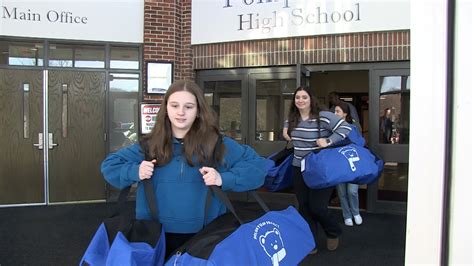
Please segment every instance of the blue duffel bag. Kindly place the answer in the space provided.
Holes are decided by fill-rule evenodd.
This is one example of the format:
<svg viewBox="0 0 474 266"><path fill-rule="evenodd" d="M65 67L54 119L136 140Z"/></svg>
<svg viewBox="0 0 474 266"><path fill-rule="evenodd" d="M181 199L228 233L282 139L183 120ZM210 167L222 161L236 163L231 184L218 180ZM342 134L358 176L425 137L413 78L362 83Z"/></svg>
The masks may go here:
<svg viewBox="0 0 474 266"><path fill-rule="evenodd" d="M307 223L294 207L290 206L286 209L278 211L270 211L257 195L252 192L255 197L262 207L257 211L253 208L246 209L250 203L235 209L227 197L220 189L214 187L213 191L231 212L218 217L190 239L167 261L165 265L180 265L184 266L209 265L217 266L233 265L237 266L244 265L289 265L294 266L301 262L315 246L314 238Z"/></svg>
<svg viewBox="0 0 474 266"><path fill-rule="evenodd" d="M267 161L274 162L269 169L265 178L264 186L268 191L273 192L281 190L287 188L291 186L293 182L293 169L292 165L293 157L293 148L284 148L284 149L271 155L267 157Z"/></svg>
<svg viewBox="0 0 474 266"><path fill-rule="evenodd" d="M79 265L102 266L112 266L119 265L130 266L134 265L147 266L159 266L164 264L165 252L165 234L164 229L158 218L158 211L154 200L155 196L150 179L143 180L148 204L154 220L136 220L134 214L129 214L124 211L125 202L130 189L130 187L123 189L120 193L117 211L110 217L103 221L94 235L85 252L79 264Z"/></svg>
<svg viewBox="0 0 474 266"><path fill-rule="evenodd" d="M330 187L343 183L364 184L370 184L377 180L380 176L383 170L384 164L383 160L377 156L368 149L357 144L351 143L351 144L340 146L339 144L332 147L323 148L308 154L301 160L301 169L304 181L308 187L315 189Z"/></svg>

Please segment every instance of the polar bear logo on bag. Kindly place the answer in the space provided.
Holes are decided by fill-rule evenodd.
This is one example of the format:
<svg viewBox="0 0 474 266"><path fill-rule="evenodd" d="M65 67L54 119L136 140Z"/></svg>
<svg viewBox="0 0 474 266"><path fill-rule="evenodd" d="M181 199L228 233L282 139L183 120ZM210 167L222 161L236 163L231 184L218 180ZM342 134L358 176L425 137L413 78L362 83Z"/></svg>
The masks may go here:
<svg viewBox="0 0 474 266"><path fill-rule="evenodd" d="M259 235L259 242L262 247L267 255L271 258L273 266L278 266L280 261L282 261L286 255L286 251L284 247L284 244L282 239L281 234L277 228L273 228L273 230L268 231L263 235Z"/></svg>
<svg viewBox="0 0 474 266"><path fill-rule="evenodd" d="M348 161L352 172L354 172L356 171L356 167L354 163L355 162L360 161L360 158L357 151L354 147L350 146L346 147L344 147L339 150L339 154L340 152Z"/></svg>

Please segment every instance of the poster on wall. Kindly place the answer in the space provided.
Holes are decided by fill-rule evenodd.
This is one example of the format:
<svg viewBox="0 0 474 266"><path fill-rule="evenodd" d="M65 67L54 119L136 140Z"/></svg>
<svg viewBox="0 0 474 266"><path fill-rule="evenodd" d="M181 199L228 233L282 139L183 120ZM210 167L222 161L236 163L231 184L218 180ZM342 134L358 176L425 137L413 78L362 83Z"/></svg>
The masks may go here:
<svg viewBox="0 0 474 266"><path fill-rule="evenodd" d="M147 68L147 93L152 94L165 94L172 82L173 72L173 64L170 62L147 62L146 66Z"/></svg>
<svg viewBox="0 0 474 266"><path fill-rule="evenodd" d="M147 134L151 132L156 122L158 112L159 112L161 104L151 103L141 103L140 107L141 113L140 111L141 123L141 134Z"/></svg>

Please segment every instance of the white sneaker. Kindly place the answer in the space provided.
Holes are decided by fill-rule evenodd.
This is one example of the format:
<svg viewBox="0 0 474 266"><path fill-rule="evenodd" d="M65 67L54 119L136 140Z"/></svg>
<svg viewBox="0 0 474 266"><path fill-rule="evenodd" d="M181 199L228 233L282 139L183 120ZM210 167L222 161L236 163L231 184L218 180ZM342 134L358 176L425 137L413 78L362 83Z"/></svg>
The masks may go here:
<svg viewBox="0 0 474 266"><path fill-rule="evenodd" d="M351 218L347 218L349 219L345 219L344 222L346 226L353 226L353 222Z"/></svg>
<svg viewBox="0 0 474 266"><path fill-rule="evenodd" d="M354 215L354 220L357 225L361 225L363 221L361 216L360 215L356 215L355 217Z"/></svg>

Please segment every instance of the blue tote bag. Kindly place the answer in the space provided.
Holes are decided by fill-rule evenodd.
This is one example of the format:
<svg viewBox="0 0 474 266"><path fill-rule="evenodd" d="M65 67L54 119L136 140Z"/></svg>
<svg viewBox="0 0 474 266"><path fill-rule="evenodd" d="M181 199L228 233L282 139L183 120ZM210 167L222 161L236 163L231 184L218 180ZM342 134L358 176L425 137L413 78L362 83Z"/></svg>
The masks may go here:
<svg viewBox="0 0 474 266"><path fill-rule="evenodd" d="M94 266L105 265L109 266L116 265L129 265L152 266L164 264L165 250L165 235L164 230L161 224L158 220L158 215L151 180L144 180L147 199L154 220L136 220L133 215L126 215L123 210L130 187L122 190L119 197L119 208L112 217L105 219L98 229L93 237L82 258L79 265L90 265Z"/></svg>
<svg viewBox="0 0 474 266"><path fill-rule="evenodd" d="M291 186L293 182L293 169L292 165L293 157L293 148L284 148L284 149L271 155L267 159L268 162L274 162L269 169L265 178L264 187L269 191L273 192L281 190L287 188Z"/></svg>
<svg viewBox="0 0 474 266"><path fill-rule="evenodd" d="M369 184L377 180L380 176L384 165L383 161L368 149L356 144L353 143L341 146L337 145L333 147L323 148L305 156L301 162L301 169L304 181L308 187L315 189L330 187L342 183Z"/></svg>
<svg viewBox="0 0 474 266"><path fill-rule="evenodd" d="M258 196L254 196L265 211L257 212L253 207L247 210L233 207L226 195L223 201L231 212L217 218L205 227L185 244L164 265L184 265L188 266L203 265L270 265L296 265L304 259L311 250L315 248L315 244L313 236L308 225L295 208L291 206L286 209L278 211L269 211ZM221 198L222 191L215 193Z"/></svg>

